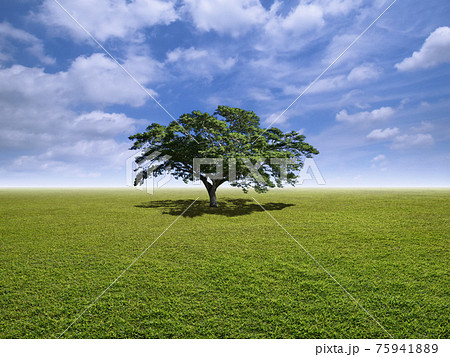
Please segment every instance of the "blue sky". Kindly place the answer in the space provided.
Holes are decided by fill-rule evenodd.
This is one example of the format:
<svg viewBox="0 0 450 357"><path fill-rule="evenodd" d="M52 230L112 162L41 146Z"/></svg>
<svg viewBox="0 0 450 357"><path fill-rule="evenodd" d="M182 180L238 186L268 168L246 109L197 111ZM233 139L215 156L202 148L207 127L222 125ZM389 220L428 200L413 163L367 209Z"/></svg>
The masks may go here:
<svg viewBox="0 0 450 357"><path fill-rule="evenodd" d="M62 6L104 46L174 118L193 110L213 112L219 104L256 111L265 127L280 115L325 68L393 2L380 0L299 0L293 1L239 0L59 0ZM450 99L450 3L446 0L399 0L273 125L284 130L302 131L309 142L320 150L316 162L328 186L448 186L450 179ZM128 136L142 130L152 122L168 124L171 119L64 11L54 0L18 0L0 2L0 186L125 186L125 161L130 156Z"/></svg>

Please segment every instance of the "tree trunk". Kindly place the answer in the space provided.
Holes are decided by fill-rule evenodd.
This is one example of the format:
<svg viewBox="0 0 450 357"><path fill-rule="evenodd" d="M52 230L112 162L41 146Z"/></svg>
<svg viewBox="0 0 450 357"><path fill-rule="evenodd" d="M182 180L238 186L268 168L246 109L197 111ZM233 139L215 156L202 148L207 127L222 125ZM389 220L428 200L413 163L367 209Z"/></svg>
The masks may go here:
<svg viewBox="0 0 450 357"><path fill-rule="evenodd" d="M209 195L210 201L210 207L218 207L216 196L216 191L219 186L227 180L223 179L217 180L212 180L212 184L209 182L205 176L201 175L200 178L201 180L204 184L206 188Z"/></svg>
<svg viewBox="0 0 450 357"><path fill-rule="evenodd" d="M218 207L217 203L216 194L216 188L215 186L211 186L208 190L208 192L210 200L210 207Z"/></svg>

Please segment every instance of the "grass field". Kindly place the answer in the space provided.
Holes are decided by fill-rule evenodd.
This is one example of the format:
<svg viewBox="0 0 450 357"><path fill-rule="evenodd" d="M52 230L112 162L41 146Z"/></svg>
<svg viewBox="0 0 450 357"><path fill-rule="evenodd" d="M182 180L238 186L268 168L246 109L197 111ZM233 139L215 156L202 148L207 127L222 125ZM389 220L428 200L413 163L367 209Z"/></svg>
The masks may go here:
<svg viewBox="0 0 450 357"><path fill-rule="evenodd" d="M199 196L199 200L162 235L156 243L64 334L63 338L385 338L389 337L293 240L253 201L252 196L350 292L394 338L449 338L449 304L448 255L450 228L450 190L317 190L309 189L272 191L264 195L228 190L218 190L219 209L208 208L206 190L176 190L158 191L152 196L135 190L1 189L0 194L0 338L57 338L93 300Z"/></svg>

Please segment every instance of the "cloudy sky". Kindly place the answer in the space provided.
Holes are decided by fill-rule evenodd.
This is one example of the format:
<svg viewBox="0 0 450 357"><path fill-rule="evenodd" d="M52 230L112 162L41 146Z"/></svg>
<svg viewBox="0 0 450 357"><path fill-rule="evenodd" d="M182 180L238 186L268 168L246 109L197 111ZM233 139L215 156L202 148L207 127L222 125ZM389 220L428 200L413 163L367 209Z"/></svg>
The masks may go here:
<svg viewBox="0 0 450 357"><path fill-rule="evenodd" d="M218 105L227 105L255 111L261 118L264 127L272 124L280 129L301 131L320 152L315 160L328 186L449 186L450 175L450 2L446 0L399 0L333 64L313 86L308 87L393 1L377 0L79 0L41 0L0 1L0 186L125 186L125 161L130 156L128 136L142 130L152 122L167 124L184 113L199 110L212 113ZM306 88L306 92L283 115L278 117ZM163 110L152 97L168 111ZM107 55L105 49L117 62Z"/></svg>

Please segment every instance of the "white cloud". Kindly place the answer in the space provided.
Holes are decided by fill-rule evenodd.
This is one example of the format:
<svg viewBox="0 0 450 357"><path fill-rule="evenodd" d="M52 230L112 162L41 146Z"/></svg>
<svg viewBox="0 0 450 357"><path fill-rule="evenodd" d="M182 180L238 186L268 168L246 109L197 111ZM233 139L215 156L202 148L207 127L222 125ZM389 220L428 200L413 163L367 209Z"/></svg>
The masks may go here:
<svg viewBox="0 0 450 357"><path fill-rule="evenodd" d="M322 65L326 66L333 62L338 56L342 54L342 51L350 45L355 39L359 34L358 32L352 33L338 34L333 37L327 46L325 54L322 59ZM353 46L351 50L345 53L345 64L352 63L351 61L358 61L363 57L362 53L364 50L364 42L360 41L357 46ZM335 68L339 66L344 64L344 61L338 61L334 66Z"/></svg>
<svg viewBox="0 0 450 357"><path fill-rule="evenodd" d="M399 129L397 128L388 128L384 129L376 129L374 130L366 136L368 139L377 140L384 140L389 139L395 136L399 133Z"/></svg>
<svg viewBox="0 0 450 357"><path fill-rule="evenodd" d="M257 101L270 101L274 99L274 97L270 90L266 88L250 88L248 91L248 97Z"/></svg>
<svg viewBox="0 0 450 357"><path fill-rule="evenodd" d="M11 54L8 52L7 47L11 47L12 45L17 46L17 42L21 43L27 46L27 51L34 56L39 59L42 63L47 64L55 64L55 59L49 56L45 55L44 46L42 41L33 35L27 32L17 28L6 22L2 22L4 23L0 23L0 60L11 60L12 58ZM12 40L14 43L6 43L6 39Z"/></svg>
<svg viewBox="0 0 450 357"><path fill-rule="evenodd" d="M65 102L49 98L48 102L39 100L36 93L27 92L27 96L21 96L20 107L3 99L0 89L0 124L2 128L0 132L0 146L4 151L9 153L7 168L8 172L27 172L33 174L37 171L43 172L46 176L59 173L69 176L86 177L98 176L102 169L109 168L121 168L125 159L124 155L131 144L118 141L115 137L119 134L132 134L141 122L120 113L107 113L100 111L94 111L79 115L65 108ZM47 89L47 94L55 93ZM25 155L16 156L25 151Z"/></svg>
<svg viewBox="0 0 450 357"><path fill-rule="evenodd" d="M374 79L378 78L381 72L373 63L367 63L360 66L353 68L350 73L346 76L342 75L338 75L334 77L327 78L321 79L314 84L308 92L317 93L337 90L351 86L365 81Z"/></svg>
<svg viewBox="0 0 450 357"><path fill-rule="evenodd" d="M67 86L72 93L73 98L87 102L94 103L100 103L104 105L115 104L129 104L135 106L143 105L149 98L147 94L111 59L105 55L97 53L87 57L81 56L74 61L68 71L64 75L66 80ZM157 77L156 73L159 67L158 63L149 58L135 57L127 60L122 64L126 68L130 68L130 71L136 73L135 77L142 85L146 85L152 80L151 75ZM144 66L140 62L147 62L147 72L142 71ZM158 95L153 90L147 89L154 96Z"/></svg>
<svg viewBox="0 0 450 357"><path fill-rule="evenodd" d="M376 156L371 160L372 163L371 168L374 169L378 168L379 169L382 171L386 171L387 169L386 164L387 166L388 161L385 155L381 154L380 154Z"/></svg>
<svg viewBox="0 0 450 357"><path fill-rule="evenodd" d="M136 0L132 1L124 0L99 0L93 1L89 0L65 1L59 1L74 18L78 21L99 41L104 41L112 37L121 38L130 37L140 30L154 25L161 24L167 25L179 18L174 7L176 1L148 0ZM88 38L86 34L58 5L54 0L45 0L42 5L38 14L34 16L39 20L50 27L57 27L66 29L75 39L83 39Z"/></svg>
<svg viewBox="0 0 450 357"><path fill-rule="evenodd" d="M4 109L11 107L12 114L20 112L29 107L38 108L49 108L63 102L68 104L70 100L67 94L67 89L64 82L67 80L67 73L63 72L52 74L45 73L42 68L31 68L18 65L15 65L9 68L0 69L0 100L2 105L0 108Z"/></svg>
<svg viewBox="0 0 450 357"><path fill-rule="evenodd" d="M308 89L308 91L304 93L306 94L329 92L334 91L342 88L346 86L347 82L346 77L342 75L337 76L323 79L321 79L314 83L315 84ZM305 86L298 88L292 85L288 85L283 88L284 94L289 95L297 96L303 92L308 86Z"/></svg>
<svg viewBox="0 0 450 357"><path fill-rule="evenodd" d="M374 64L368 63L354 68L347 76L343 75L338 75L331 77L321 79L314 83L314 85L310 87L306 93L322 93L335 91L354 86L359 84L362 82L378 78L381 72ZM304 91L307 86L299 88L292 85L288 85L284 87L283 92L288 95L298 95Z"/></svg>
<svg viewBox="0 0 450 357"><path fill-rule="evenodd" d="M263 28L268 38L274 41L292 41L292 36L298 36L322 27L325 23L324 14L332 16L344 15L359 8L362 0L322 0L312 3L308 1L301 1L286 15L281 14L284 3L276 0L270 10L266 10L259 0L184 0L184 10L190 14L197 29L204 31L215 31L221 34L227 34L237 37L256 27Z"/></svg>
<svg viewBox="0 0 450 357"><path fill-rule="evenodd" d="M371 160L371 161L376 162L384 161L386 160L386 156L382 154L380 154L378 155Z"/></svg>
<svg viewBox="0 0 450 357"><path fill-rule="evenodd" d="M259 80L259 85L264 82L264 87L270 86L285 87L287 82L289 83L288 79L292 79L298 69L293 62L285 61L280 61L280 60L273 51L262 54L264 55L249 60L248 65L253 77Z"/></svg>
<svg viewBox="0 0 450 357"><path fill-rule="evenodd" d="M425 41L422 47L419 51L414 52L412 56L403 60L402 62L396 64L395 67L400 71L409 71L428 68L436 66L442 63L450 63L450 27L440 27L433 31Z"/></svg>
<svg viewBox="0 0 450 357"><path fill-rule="evenodd" d="M367 80L374 79L378 78L381 72L381 70L377 68L374 64L370 63L366 64L364 64L353 69L352 70L347 77L348 82L359 82Z"/></svg>
<svg viewBox="0 0 450 357"><path fill-rule="evenodd" d="M322 9L318 6L313 4L305 5L300 4L285 17L284 18L278 17L278 30L280 29L286 32L294 34L302 34L313 29L322 27L325 23L323 19L323 13Z"/></svg>
<svg viewBox="0 0 450 357"><path fill-rule="evenodd" d="M325 14L334 16L345 15L352 11L354 11L358 9L362 2L362 0L316 0L314 3L322 8Z"/></svg>
<svg viewBox="0 0 450 357"><path fill-rule="evenodd" d="M21 125L4 125L0 133L0 148L4 150L23 150L23 148L34 149L38 148L39 149L51 145L55 137L49 133L43 132L41 128L33 129L19 127ZM13 117L7 117L6 120L15 120L22 116L16 115ZM23 124L29 126L29 123L24 121ZM3 114L4 110L0 110L0 114ZM46 126L41 124L40 127L44 127Z"/></svg>
<svg viewBox="0 0 450 357"><path fill-rule="evenodd" d="M113 170L122 167L127 157L129 144L116 142L115 140L109 139L97 140L80 140L67 143L53 145L42 153L35 155L23 155L18 157L12 161L8 168L11 172L44 173L49 179L53 180L52 175L57 175L58 178L65 177L74 177L93 178L102 176L102 172Z"/></svg>
<svg viewBox="0 0 450 357"><path fill-rule="evenodd" d="M424 148L432 146L434 144L434 140L433 135L427 132L431 131L435 126L431 123L423 120L419 126L414 126L409 129L410 134L398 135L393 138L391 148L394 149L403 149Z"/></svg>
<svg viewBox="0 0 450 357"><path fill-rule="evenodd" d="M295 2L286 2L275 0L269 11L266 11L266 19L261 27L262 34L255 46L257 50L268 53L276 49L277 52L289 52L293 51L298 52L306 45L318 39L320 30L326 28L327 21L332 17L347 15L352 11L360 10L361 0L303 0ZM346 47L339 46L339 51ZM321 39L325 38L322 33ZM332 61L337 57L333 56ZM353 37L350 42L355 38Z"/></svg>
<svg viewBox="0 0 450 357"><path fill-rule="evenodd" d="M67 71L52 73L47 73L41 68L32 68L16 65L0 71L0 93L4 96L11 96L11 100L20 103L19 97L23 100L32 100L38 102L54 102L69 104L73 104L81 102L93 103L102 105L121 104L127 104L135 106L143 105L150 97L126 74L110 59L104 55L96 53L88 57L81 56L75 59ZM124 62L125 67L133 67L136 71L136 77L144 86L154 78L158 79L159 64L149 58L132 57ZM147 89L153 96L157 95L153 90ZM145 62L138 66L133 63Z"/></svg>
<svg viewBox="0 0 450 357"><path fill-rule="evenodd" d="M393 143L391 147L394 149L398 149L421 148L432 146L434 144L434 140L431 134L407 134L399 136L394 138Z"/></svg>
<svg viewBox="0 0 450 357"><path fill-rule="evenodd" d="M213 30L221 34L229 34L236 37L250 30L253 26L263 24L267 19L267 12L258 0L185 0L185 10L190 14L197 29L204 31L209 31Z"/></svg>
<svg viewBox="0 0 450 357"><path fill-rule="evenodd" d="M395 110L390 107L382 107L372 111L366 111L353 114L350 114L345 110L340 111L336 116L336 120L341 122L356 123L367 123L387 120L395 114Z"/></svg>
<svg viewBox="0 0 450 357"><path fill-rule="evenodd" d="M34 42L39 40L33 35L27 32L20 29L16 28L7 22L3 22L1 23L0 24L0 34L4 37L9 37L19 41L28 42Z"/></svg>
<svg viewBox="0 0 450 357"><path fill-rule="evenodd" d="M134 133L142 121L134 119L122 113L110 113L99 110L89 111L90 105L95 108L119 104L138 106L144 104L150 97L108 57L102 54L96 53L89 56L80 56L73 61L67 70L48 74L45 69L14 65L8 68L0 68L0 146L9 156L4 155L2 159L4 168L9 172L27 176L39 171L43 177L60 174L69 177L95 177L111 170L121 171L130 144L119 138ZM148 56L133 54L129 48L127 58L122 62L142 85L162 80L162 64ZM16 38L31 44L34 39L29 33L3 26ZM85 108L83 113L77 112L74 108Z"/></svg>
<svg viewBox="0 0 450 357"><path fill-rule="evenodd" d="M402 99L398 108L400 109L404 109L407 104L411 101L409 98L406 98Z"/></svg>
<svg viewBox="0 0 450 357"><path fill-rule="evenodd" d="M120 133L129 133L134 131L138 122L137 120L128 117L124 114L120 113L106 113L102 111L93 111L93 112L82 114L75 118L70 126L70 130L79 135L85 137L102 137L111 138Z"/></svg>
<svg viewBox="0 0 450 357"><path fill-rule="evenodd" d="M53 116L36 117L31 120L36 123L36 128L29 127L21 117L8 118L18 122L9 125L10 129L0 133L2 147L9 146L17 151L10 151L10 157L7 169L11 172L26 172L30 173L43 172L47 176L57 173L65 174L70 177L74 176L81 177L94 177L99 176L101 172L107 169L117 169L123 166L128 153L129 143L116 140L114 136L119 133L125 133L130 134L134 132L137 121L127 117L123 114L110 114L96 111L79 116L65 112L55 112ZM21 153L25 147L30 154L16 156L14 152Z"/></svg>
<svg viewBox="0 0 450 357"><path fill-rule="evenodd" d="M434 125L430 122L426 121L422 121L420 125L419 126L415 126L410 128L411 132L416 133L422 133L431 131L434 127Z"/></svg>
<svg viewBox="0 0 450 357"><path fill-rule="evenodd" d="M291 118L292 114L288 112L286 112L282 115L281 116L282 112L277 112L279 113L273 113L266 117L263 121L264 124L268 126L273 126L282 125L288 121Z"/></svg>
<svg viewBox="0 0 450 357"><path fill-rule="evenodd" d="M103 166L108 163L109 164L114 163L119 155L128 149L130 143L119 143L112 139L103 139L85 140L83 139L69 144L56 145L38 157L42 160L47 160L65 162L74 162L82 160L86 162L87 160L94 165Z"/></svg>
<svg viewBox="0 0 450 357"><path fill-rule="evenodd" d="M342 75L318 80L308 91L308 93L316 93L327 92L337 90L342 88L346 86L347 84L346 77Z"/></svg>
<svg viewBox="0 0 450 357"><path fill-rule="evenodd" d="M39 150L65 141L72 142L81 138L110 138L120 133L131 133L139 122L122 114L112 113L112 114L96 111L79 115L70 109L84 103L87 95L93 95L96 104L129 102L132 95L141 95L142 90L134 90L135 83L121 82L120 78L114 79L113 75L103 84L109 86L122 86L126 88L118 88L118 95L111 87L103 90L113 97L105 99L101 84L95 84L100 94L96 93L90 81L95 81L95 71L91 72L90 79L86 73L86 78L82 78L83 71L73 70L51 74L45 72L40 68L30 68L17 65L10 68L0 69L0 125L2 129L0 135L0 146L4 148L26 148Z"/></svg>
<svg viewBox="0 0 450 357"><path fill-rule="evenodd" d="M276 1L272 6L269 14L269 18L264 27L266 37L263 41L263 44L257 47L269 50L276 46L284 51L288 50L292 47L294 41L297 50L300 45L299 38L309 32L319 29L324 26L325 22L323 18L323 12L321 7L314 4L304 4L300 3L285 16L279 15L279 10L281 6L280 2ZM267 46L267 41L270 41L270 46Z"/></svg>
<svg viewBox="0 0 450 357"><path fill-rule="evenodd" d="M187 49L177 48L167 53L167 57L166 64L173 65L175 70L181 78L182 77L203 78L211 81L215 74L225 72L229 70L236 64L237 60L231 56L226 58L214 50L198 49L192 47Z"/></svg>
<svg viewBox="0 0 450 357"><path fill-rule="evenodd" d="M402 149L415 148L428 147L434 144L434 139L430 133L426 133L434 128L433 124L429 122L422 121L420 125L409 128L408 133L409 134L399 135L400 131L398 128L394 128L376 129L369 133L365 138L372 140L391 140L391 149Z"/></svg>

